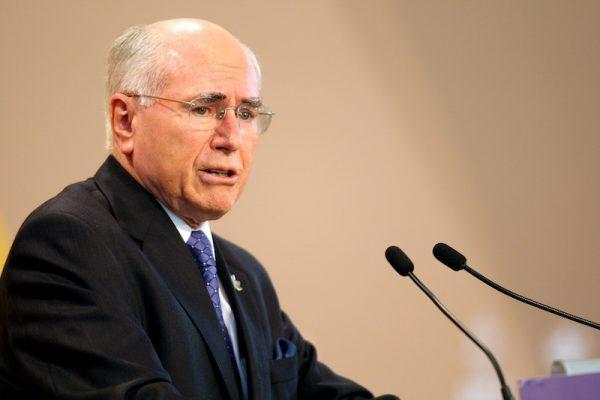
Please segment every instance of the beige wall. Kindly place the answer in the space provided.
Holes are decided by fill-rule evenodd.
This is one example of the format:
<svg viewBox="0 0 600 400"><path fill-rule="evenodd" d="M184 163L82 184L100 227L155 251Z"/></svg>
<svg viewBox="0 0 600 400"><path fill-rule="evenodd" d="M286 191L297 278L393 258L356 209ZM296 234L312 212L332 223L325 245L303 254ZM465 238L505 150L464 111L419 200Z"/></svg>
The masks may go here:
<svg viewBox="0 0 600 400"><path fill-rule="evenodd" d="M337 370L380 392L395 392L407 399L498 399L497 382L488 361L449 323L410 282L396 276L382 256L387 245L397 244L413 258L418 275L495 351L515 392L517 378L545 375L553 358L600 357L600 337L594 331L530 309L500 296L468 276L444 269L430 255L431 245L444 240L463 250L477 269L518 291L594 320L600 320L600 207L600 3L596 1L411 1L224 1L145 1L74 1L4 2L0 7L1 84L0 153L0 212L11 237L31 210L71 182L90 176L106 156L103 146L103 65L109 42L127 26L177 16L203 17L224 25L257 51L265 74L263 97L277 114L270 132L263 136L250 185L236 209L214 225L214 230L252 250L270 271L284 306L307 337L318 345L321 357Z"/></svg>

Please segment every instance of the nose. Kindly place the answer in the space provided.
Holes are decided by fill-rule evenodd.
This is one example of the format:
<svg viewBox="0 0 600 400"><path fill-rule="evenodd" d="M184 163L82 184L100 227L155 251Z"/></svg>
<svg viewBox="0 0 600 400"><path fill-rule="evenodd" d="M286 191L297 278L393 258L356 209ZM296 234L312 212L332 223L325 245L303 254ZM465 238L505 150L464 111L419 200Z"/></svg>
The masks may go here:
<svg viewBox="0 0 600 400"><path fill-rule="evenodd" d="M222 109L223 116L219 119L220 123L216 126L212 141L212 145L214 149L221 151L225 153L230 153L235 151L240 147L242 133L240 129L234 107L230 107Z"/></svg>

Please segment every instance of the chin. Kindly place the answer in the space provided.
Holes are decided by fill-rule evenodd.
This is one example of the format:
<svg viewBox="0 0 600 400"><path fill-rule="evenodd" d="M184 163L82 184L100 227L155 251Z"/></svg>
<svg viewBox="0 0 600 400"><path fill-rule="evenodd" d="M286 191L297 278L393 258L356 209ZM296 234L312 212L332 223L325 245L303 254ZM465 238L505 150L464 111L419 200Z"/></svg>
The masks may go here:
<svg viewBox="0 0 600 400"><path fill-rule="evenodd" d="M224 210L220 209L214 210L216 209L211 209L209 210L203 210L202 214L203 216L202 220L215 220L219 219L227 213L230 209Z"/></svg>
<svg viewBox="0 0 600 400"><path fill-rule="evenodd" d="M220 218L230 211L234 203L230 201L216 201L214 200L195 204L198 206L196 208L203 217L202 220L215 220Z"/></svg>
<svg viewBox="0 0 600 400"><path fill-rule="evenodd" d="M194 219L198 221L211 220L215 220L220 218L231 210L238 196L238 192L234 192L230 190L213 190L217 188L194 188L194 190L187 191L184 195L182 202L187 210L189 215Z"/></svg>

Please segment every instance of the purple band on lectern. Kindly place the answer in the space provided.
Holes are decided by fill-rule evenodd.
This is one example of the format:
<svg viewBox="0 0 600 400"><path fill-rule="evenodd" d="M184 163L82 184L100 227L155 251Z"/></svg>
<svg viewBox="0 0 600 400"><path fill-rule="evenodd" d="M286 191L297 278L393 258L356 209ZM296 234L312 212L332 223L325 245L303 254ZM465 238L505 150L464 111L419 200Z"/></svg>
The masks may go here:
<svg viewBox="0 0 600 400"><path fill-rule="evenodd" d="M542 378L536 378L519 381L521 400L596 400L600 399L600 373L593 373L591 374L586 374L563 376L554 376Z"/></svg>

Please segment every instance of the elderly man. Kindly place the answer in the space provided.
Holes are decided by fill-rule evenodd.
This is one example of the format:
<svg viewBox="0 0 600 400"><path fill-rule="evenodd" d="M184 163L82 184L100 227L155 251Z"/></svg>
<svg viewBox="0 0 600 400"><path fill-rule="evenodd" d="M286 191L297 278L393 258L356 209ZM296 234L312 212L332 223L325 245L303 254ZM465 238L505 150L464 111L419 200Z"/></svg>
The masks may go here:
<svg viewBox="0 0 600 400"><path fill-rule="evenodd" d="M31 214L18 233L4 270L0 287L0 399L364 399L373 397L365 388L337 375L317 360L315 348L303 338L281 309L265 269L246 251L211 233L208 222L227 214L240 195L247 180L258 138L268 127L272 115L259 98L260 71L253 53L225 30L209 22L194 20L171 20L129 29L115 41L109 55L107 89L107 126L112 153L93 178L70 186Z"/></svg>

